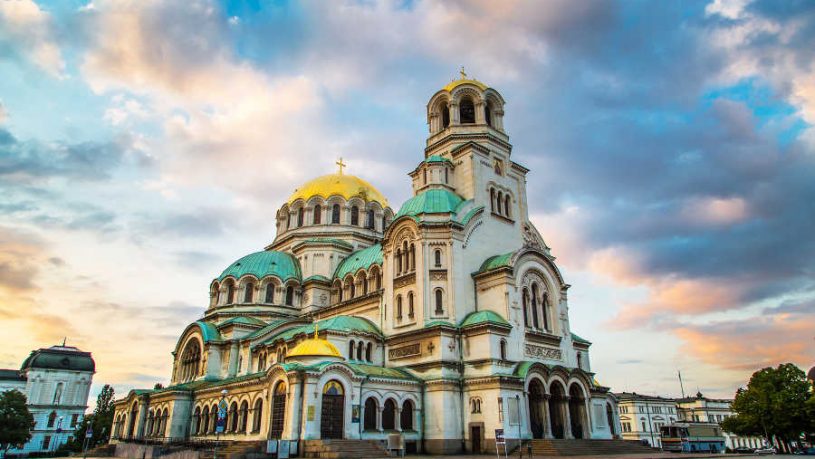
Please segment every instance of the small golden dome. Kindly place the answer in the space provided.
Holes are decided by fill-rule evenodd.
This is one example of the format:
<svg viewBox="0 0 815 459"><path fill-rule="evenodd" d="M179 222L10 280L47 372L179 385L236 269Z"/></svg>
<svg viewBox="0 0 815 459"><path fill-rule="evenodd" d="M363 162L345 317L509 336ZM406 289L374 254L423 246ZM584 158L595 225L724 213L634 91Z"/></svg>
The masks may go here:
<svg viewBox="0 0 815 459"><path fill-rule="evenodd" d="M329 357L338 357L342 358L342 354L338 350L333 344L326 340L314 337L314 338L306 339L295 346L292 350L288 352L287 357L312 357L316 356Z"/></svg>
<svg viewBox="0 0 815 459"><path fill-rule="evenodd" d="M459 80L454 80L442 88L448 92L452 92L456 87L466 84L471 84L477 87L483 91L489 88L488 86L481 82L477 80L471 79L457 79Z"/></svg>
<svg viewBox="0 0 815 459"><path fill-rule="evenodd" d="M372 185L359 177L338 173L321 176L306 183L296 190L289 198L288 203L290 204L299 199L302 199L306 201L315 196L319 196L325 199L335 195L341 196L347 200L355 197L359 197L368 202L372 201L377 202L384 207L388 206L387 199Z"/></svg>

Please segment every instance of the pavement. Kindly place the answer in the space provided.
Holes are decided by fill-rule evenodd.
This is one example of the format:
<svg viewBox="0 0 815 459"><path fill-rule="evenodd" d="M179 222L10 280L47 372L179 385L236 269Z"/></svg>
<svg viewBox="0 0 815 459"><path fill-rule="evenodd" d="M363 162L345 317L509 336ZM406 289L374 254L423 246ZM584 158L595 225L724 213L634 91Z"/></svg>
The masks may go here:
<svg viewBox="0 0 815 459"><path fill-rule="evenodd" d="M548 456L534 455L532 459L605 459L609 458L618 459L655 459L670 458L674 459L687 457L695 459L710 458L716 458L720 459L727 458L747 458L768 457L764 455L711 454L674 453L655 452L646 454L612 455L555 456ZM490 455L454 455L444 456L422 455L406 455L406 459L427 459L431 458L448 459L490 459L494 457ZM109 457L103 458L89 457L86 459L113 459ZM510 455L507 459L517 458L517 455ZM783 456L788 456L793 457L793 455L775 455L772 457ZM81 458L81 456L75 456L71 459ZM529 459L528 455L523 455L524 458ZM70 459L68 457L55 459Z"/></svg>

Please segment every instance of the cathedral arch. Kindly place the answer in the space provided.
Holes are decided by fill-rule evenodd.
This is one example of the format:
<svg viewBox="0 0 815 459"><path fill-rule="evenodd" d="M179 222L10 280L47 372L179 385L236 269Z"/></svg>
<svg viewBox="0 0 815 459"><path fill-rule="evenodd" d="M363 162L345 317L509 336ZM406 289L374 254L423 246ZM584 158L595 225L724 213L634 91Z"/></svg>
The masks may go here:
<svg viewBox="0 0 815 459"><path fill-rule="evenodd" d="M234 304L236 287L234 278L228 277L223 283L223 299L222 304L229 305Z"/></svg>
<svg viewBox="0 0 815 459"><path fill-rule="evenodd" d="M252 303L254 299L254 291L257 284L258 286L258 279L254 276L249 275L245 276L240 279L240 291L242 294L241 299L243 303Z"/></svg>
<svg viewBox="0 0 815 459"><path fill-rule="evenodd" d="M186 382L194 380L199 374L201 369L202 353L202 344L198 335L193 335L188 339L183 348L179 361L176 380L182 382Z"/></svg>
<svg viewBox="0 0 815 459"><path fill-rule="evenodd" d="M350 274L345 277L344 281L345 291L346 295L349 300L356 297L356 286L353 278Z"/></svg>
<svg viewBox="0 0 815 459"><path fill-rule="evenodd" d="M333 302L336 303L342 302L345 298L344 291L342 282L337 278L332 285L332 295L334 298Z"/></svg>
<svg viewBox="0 0 815 459"><path fill-rule="evenodd" d="M445 312L444 307L444 291L440 288L436 288L434 291L434 313L437 315L444 315Z"/></svg>
<svg viewBox="0 0 815 459"><path fill-rule="evenodd" d="M260 431L263 414L263 401L262 397L258 397L255 401L253 406L252 415L252 433L256 433Z"/></svg>
<svg viewBox="0 0 815 459"><path fill-rule="evenodd" d="M382 286L381 269L379 265L373 265L370 270L368 277L369 277L373 291L377 291L381 290Z"/></svg>
<svg viewBox="0 0 815 459"><path fill-rule="evenodd" d="M357 272L355 281L358 286L362 296L369 294L369 286L368 277L366 271L361 270Z"/></svg>
<svg viewBox="0 0 815 459"><path fill-rule="evenodd" d="M315 204L312 209L312 224L317 225L321 224L322 222L322 216L323 208L321 204Z"/></svg>
<svg viewBox="0 0 815 459"><path fill-rule="evenodd" d="M273 277L267 277L263 279L261 284L263 293L264 303L269 304L275 304L276 290L280 282Z"/></svg>
<svg viewBox="0 0 815 459"><path fill-rule="evenodd" d="M397 407L397 403L394 398L387 397L383 405L382 416L382 426L383 430L394 430L396 425Z"/></svg>
<svg viewBox="0 0 815 459"><path fill-rule="evenodd" d="M220 289L220 283L217 281L213 281L210 288L210 307L214 307L219 303Z"/></svg>
<svg viewBox="0 0 815 459"><path fill-rule="evenodd" d="M403 402L400 414L400 426L403 431L408 430L406 431L414 430L415 403L411 399L407 399Z"/></svg>
<svg viewBox="0 0 815 459"><path fill-rule="evenodd" d="M336 203L332 205L331 209L331 223L334 224L340 224L341 222L341 205L337 203Z"/></svg>
<svg viewBox="0 0 815 459"><path fill-rule="evenodd" d="M377 417L379 409L378 400L373 396L369 396L364 400L363 423L363 429L366 431L374 431L378 430L377 425Z"/></svg>

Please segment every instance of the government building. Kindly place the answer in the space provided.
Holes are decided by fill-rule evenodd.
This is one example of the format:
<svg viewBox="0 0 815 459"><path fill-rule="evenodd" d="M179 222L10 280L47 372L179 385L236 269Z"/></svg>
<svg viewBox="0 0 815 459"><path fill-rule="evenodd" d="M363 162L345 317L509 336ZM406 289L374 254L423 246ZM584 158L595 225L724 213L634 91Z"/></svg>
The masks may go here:
<svg viewBox="0 0 815 459"><path fill-rule="evenodd" d="M512 160L512 147L504 126L504 100L497 90L463 75L434 94L426 105L429 134L414 169L407 172L413 195L396 210L371 183L345 172L342 160L336 173L315 178L299 187L275 213L276 237L262 250L238 258L211 281L205 315L184 328L173 351L171 385L158 390L133 390L116 402L112 443L148 438L247 441L285 440L292 455L301 454L312 440L384 440L395 433L401 436L407 450L437 454L494 451L495 429L504 429L506 439L609 439L620 433L616 398L595 380L589 352L591 343L570 330L568 285L546 243L529 219L526 183L529 170ZM215 433L220 402L227 406L224 433Z"/></svg>
<svg viewBox="0 0 815 459"><path fill-rule="evenodd" d="M77 426L84 416L93 376L95 372L95 363L90 353L62 344L33 351L23 362L20 369L0 369L0 391L17 390L26 396L27 406L34 419L34 424L30 430L31 439L20 448L10 448L7 453L13 455L43 454L53 452L71 439Z"/></svg>

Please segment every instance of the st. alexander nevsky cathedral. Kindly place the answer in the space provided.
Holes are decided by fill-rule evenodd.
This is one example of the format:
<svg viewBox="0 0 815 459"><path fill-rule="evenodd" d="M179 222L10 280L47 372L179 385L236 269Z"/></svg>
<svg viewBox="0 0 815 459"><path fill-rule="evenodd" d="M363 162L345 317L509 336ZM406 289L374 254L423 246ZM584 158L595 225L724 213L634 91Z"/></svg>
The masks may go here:
<svg viewBox="0 0 815 459"><path fill-rule="evenodd" d="M298 187L276 213L276 238L262 250L238 258L209 284L210 302L203 317L185 327L172 351L173 367L170 386L154 390L134 390L116 402L112 442L154 438L246 441L289 440L292 456L311 439L382 440L400 433L407 451L443 454L494 450L496 429L504 429L506 439L573 438L610 439L619 433L616 400L593 376L589 351L591 343L572 332L569 321L568 288L548 247L528 217L526 181L530 170L512 160L512 147L504 127L504 100L498 91L463 74L434 94L427 105L428 139L415 168L408 172L414 194L394 212L386 198L371 184L344 171L340 160L337 173L316 178ZM222 433L215 431L221 401L227 406Z"/></svg>

